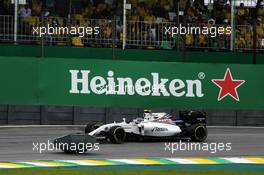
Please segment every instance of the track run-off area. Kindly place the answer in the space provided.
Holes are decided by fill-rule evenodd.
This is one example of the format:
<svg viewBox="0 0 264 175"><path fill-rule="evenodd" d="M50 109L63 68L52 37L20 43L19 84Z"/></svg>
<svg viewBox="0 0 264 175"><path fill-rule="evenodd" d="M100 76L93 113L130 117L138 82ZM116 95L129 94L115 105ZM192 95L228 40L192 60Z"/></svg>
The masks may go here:
<svg viewBox="0 0 264 175"><path fill-rule="evenodd" d="M63 135L76 132L83 132L85 126L0 126L0 168L21 168L44 167L72 167L87 166L91 167L96 166L110 166L121 165L125 166L134 165L167 165L165 166L173 165L177 166L183 164L188 165L215 164L220 164L225 165L230 164L234 164L238 165L245 164L251 165L264 164L264 154L263 150L264 140L264 128L250 127L208 127L208 137L205 143L200 143L199 150L191 146L191 142L186 141L174 140L128 142L121 144L100 143L97 150L90 150L83 154L67 154L59 150L37 150L33 145L44 143L52 142L54 138Z"/></svg>
<svg viewBox="0 0 264 175"><path fill-rule="evenodd" d="M155 141L128 142L121 144L99 143L99 150L93 150L89 151L84 154L67 154L59 150L48 150L40 151L33 147L36 144L52 142L54 138L63 135L76 132L83 132L85 126L0 126L0 162L30 161L33 160L76 160L99 159L118 159L151 158L203 158L254 157L264 157L264 128L250 127L208 127L208 137L205 143L201 143L202 145L198 151L196 148L190 146L190 142L186 141L171 140ZM216 144L219 147L216 149Z"/></svg>

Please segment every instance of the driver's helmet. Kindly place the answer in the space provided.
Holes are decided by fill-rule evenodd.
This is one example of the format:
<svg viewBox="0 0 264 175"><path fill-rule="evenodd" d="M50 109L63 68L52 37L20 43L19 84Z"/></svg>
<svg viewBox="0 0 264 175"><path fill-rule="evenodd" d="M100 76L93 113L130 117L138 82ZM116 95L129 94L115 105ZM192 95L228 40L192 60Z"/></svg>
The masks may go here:
<svg viewBox="0 0 264 175"><path fill-rule="evenodd" d="M144 109L144 113L151 113L151 110L148 109Z"/></svg>
<svg viewBox="0 0 264 175"><path fill-rule="evenodd" d="M145 118L143 119L149 120L151 116L151 110L149 110L145 109L144 112L143 117Z"/></svg>

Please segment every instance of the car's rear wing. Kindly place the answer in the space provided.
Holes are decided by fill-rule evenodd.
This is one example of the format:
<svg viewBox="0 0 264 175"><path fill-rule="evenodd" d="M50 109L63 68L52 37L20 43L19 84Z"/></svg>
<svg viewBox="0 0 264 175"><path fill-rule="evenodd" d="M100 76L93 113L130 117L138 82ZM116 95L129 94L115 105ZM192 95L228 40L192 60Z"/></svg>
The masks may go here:
<svg viewBox="0 0 264 175"><path fill-rule="evenodd" d="M198 123L206 125L206 113L201 111L197 111L185 110L186 111L181 111L179 112L179 116L180 120L184 121L186 123L194 124Z"/></svg>

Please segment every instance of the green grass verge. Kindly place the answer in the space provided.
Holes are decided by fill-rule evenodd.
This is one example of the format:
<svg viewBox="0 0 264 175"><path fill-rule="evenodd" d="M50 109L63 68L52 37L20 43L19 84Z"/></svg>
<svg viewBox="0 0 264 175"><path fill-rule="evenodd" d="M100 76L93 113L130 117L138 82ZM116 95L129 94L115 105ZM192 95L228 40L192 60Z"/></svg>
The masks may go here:
<svg viewBox="0 0 264 175"><path fill-rule="evenodd" d="M43 168L35 168L31 169L10 169L0 170L0 175L85 175L89 174L96 175L145 175L162 175L160 174L169 175L220 175L263 175L264 173L262 172L249 172L223 171L201 170L106 170L84 169L69 169L57 168L53 169Z"/></svg>

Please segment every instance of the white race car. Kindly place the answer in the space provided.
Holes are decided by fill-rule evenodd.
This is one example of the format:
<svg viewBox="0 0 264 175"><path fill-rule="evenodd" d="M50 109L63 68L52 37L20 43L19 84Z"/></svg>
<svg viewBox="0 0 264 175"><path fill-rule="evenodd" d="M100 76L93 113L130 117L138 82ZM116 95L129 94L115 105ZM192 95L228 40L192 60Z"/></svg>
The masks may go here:
<svg viewBox="0 0 264 175"><path fill-rule="evenodd" d="M180 111L179 117L173 116L169 114L165 113L152 113L149 111L145 111L142 118L138 118L134 120L129 122L124 118L122 122L116 122L103 125L96 123L88 123L85 129L85 133L98 139L103 139L108 140L113 143L122 143L127 140L131 139L135 139L140 140L147 138L179 138L177 137L185 138L189 138L195 142L203 142L207 138L206 119L206 115L204 112L196 111Z"/></svg>

